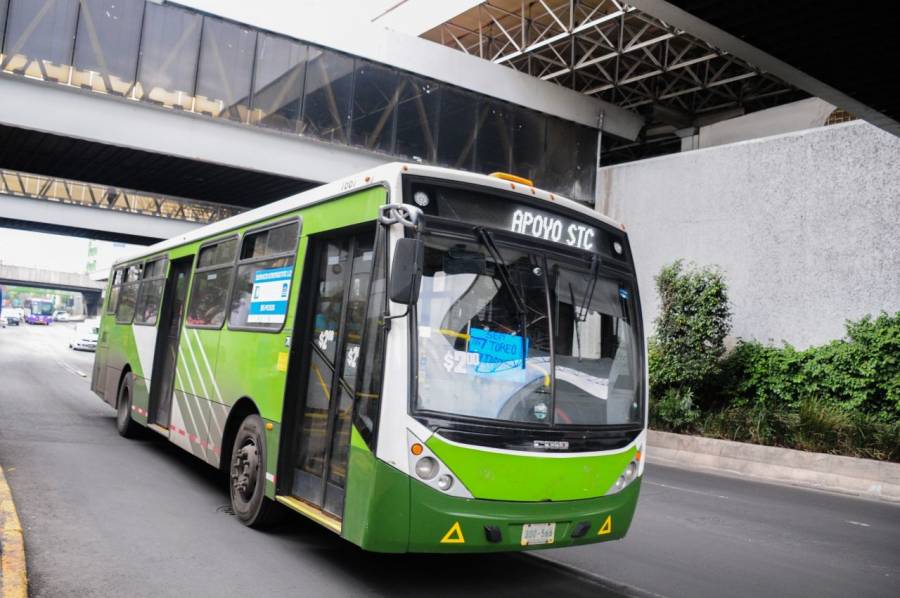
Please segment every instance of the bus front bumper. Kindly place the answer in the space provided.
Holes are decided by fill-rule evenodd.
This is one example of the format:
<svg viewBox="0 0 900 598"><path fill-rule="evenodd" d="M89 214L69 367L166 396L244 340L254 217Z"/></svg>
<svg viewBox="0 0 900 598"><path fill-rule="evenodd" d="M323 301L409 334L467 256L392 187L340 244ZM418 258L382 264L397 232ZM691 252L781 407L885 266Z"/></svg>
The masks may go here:
<svg viewBox="0 0 900 598"><path fill-rule="evenodd" d="M588 544L619 539L625 536L631 523L641 485L640 477L620 492L613 495L575 501L545 502L513 502L459 498L447 495L414 480L411 484L411 514L408 551L413 552L483 552L528 550ZM538 527L552 531L552 542L527 545L522 533L526 525L531 526L529 534Z"/></svg>

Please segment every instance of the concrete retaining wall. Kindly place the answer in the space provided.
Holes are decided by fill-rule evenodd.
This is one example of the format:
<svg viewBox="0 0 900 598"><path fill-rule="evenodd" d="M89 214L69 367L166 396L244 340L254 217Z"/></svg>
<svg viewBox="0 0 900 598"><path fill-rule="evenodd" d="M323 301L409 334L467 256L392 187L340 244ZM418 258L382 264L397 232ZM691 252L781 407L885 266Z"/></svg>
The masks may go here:
<svg viewBox="0 0 900 598"><path fill-rule="evenodd" d="M757 445L730 441L668 433L650 430L648 437L648 462L714 472L732 474L756 479L860 496L900 503L900 464Z"/></svg>
<svg viewBox="0 0 900 598"><path fill-rule="evenodd" d="M859 121L600 168L598 172L598 210L625 224L631 236L646 322L655 319L658 305L653 281L662 266L679 258L721 266L726 274L734 312L734 335L764 341L787 341L801 348L844 336L844 321L872 313L900 311L900 138Z"/></svg>

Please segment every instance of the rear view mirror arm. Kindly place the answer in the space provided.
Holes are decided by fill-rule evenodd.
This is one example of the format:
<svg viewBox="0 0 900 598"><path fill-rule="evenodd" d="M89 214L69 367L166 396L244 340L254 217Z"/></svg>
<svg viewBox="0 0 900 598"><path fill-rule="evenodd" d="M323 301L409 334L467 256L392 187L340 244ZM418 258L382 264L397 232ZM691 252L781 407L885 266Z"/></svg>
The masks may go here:
<svg viewBox="0 0 900 598"><path fill-rule="evenodd" d="M414 238L417 243L421 241L421 233L424 226L424 215L418 207L404 204L388 204L380 207L378 221L387 231L393 224L399 224L414 231ZM406 308L403 313L391 316L387 304L383 316L383 326L386 331L390 330L392 320L409 316L411 311L412 301L406 303ZM384 248L386 264L390 245L389 234L384 234L385 242ZM391 271L387 273L386 280L389 288L394 269L392 262ZM422 264L414 263L414 270L420 269Z"/></svg>

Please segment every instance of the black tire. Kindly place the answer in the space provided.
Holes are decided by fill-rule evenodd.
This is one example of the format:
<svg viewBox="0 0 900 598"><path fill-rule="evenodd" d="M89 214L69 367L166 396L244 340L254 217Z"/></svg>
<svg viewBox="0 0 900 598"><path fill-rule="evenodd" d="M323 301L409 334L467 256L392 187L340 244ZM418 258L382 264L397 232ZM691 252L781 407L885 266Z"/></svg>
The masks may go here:
<svg viewBox="0 0 900 598"><path fill-rule="evenodd" d="M131 411L133 392L133 377L130 371L125 376L120 386L117 403L117 416L116 421L117 429L120 435L126 438L137 438L141 431L141 426L131 418Z"/></svg>
<svg viewBox="0 0 900 598"><path fill-rule="evenodd" d="M279 505L265 496L266 475L266 450L264 426L262 419L257 415L251 414L244 419L237 432L231 453L229 472L229 488L232 509L235 515L243 524L253 528L264 528L277 523L281 518L283 512Z"/></svg>

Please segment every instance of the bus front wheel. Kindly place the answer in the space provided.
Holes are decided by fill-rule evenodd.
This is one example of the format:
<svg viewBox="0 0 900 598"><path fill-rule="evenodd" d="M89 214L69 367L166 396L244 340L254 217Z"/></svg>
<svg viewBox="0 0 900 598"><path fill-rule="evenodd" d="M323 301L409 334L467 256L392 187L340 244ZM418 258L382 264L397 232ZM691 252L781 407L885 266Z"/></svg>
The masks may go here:
<svg viewBox="0 0 900 598"><path fill-rule="evenodd" d="M244 419L236 435L231 455L231 462L229 480L231 503L234 514L242 523L250 527L259 528L266 527L278 521L281 511L278 504L265 496L266 470L266 450L263 420L257 414L251 414Z"/></svg>
<svg viewBox="0 0 900 598"><path fill-rule="evenodd" d="M131 411L133 391L133 377L131 372L127 372L119 388L119 394L117 402L117 416L116 421L117 429L120 435L126 438L135 438L140 434L141 426L131 418Z"/></svg>

